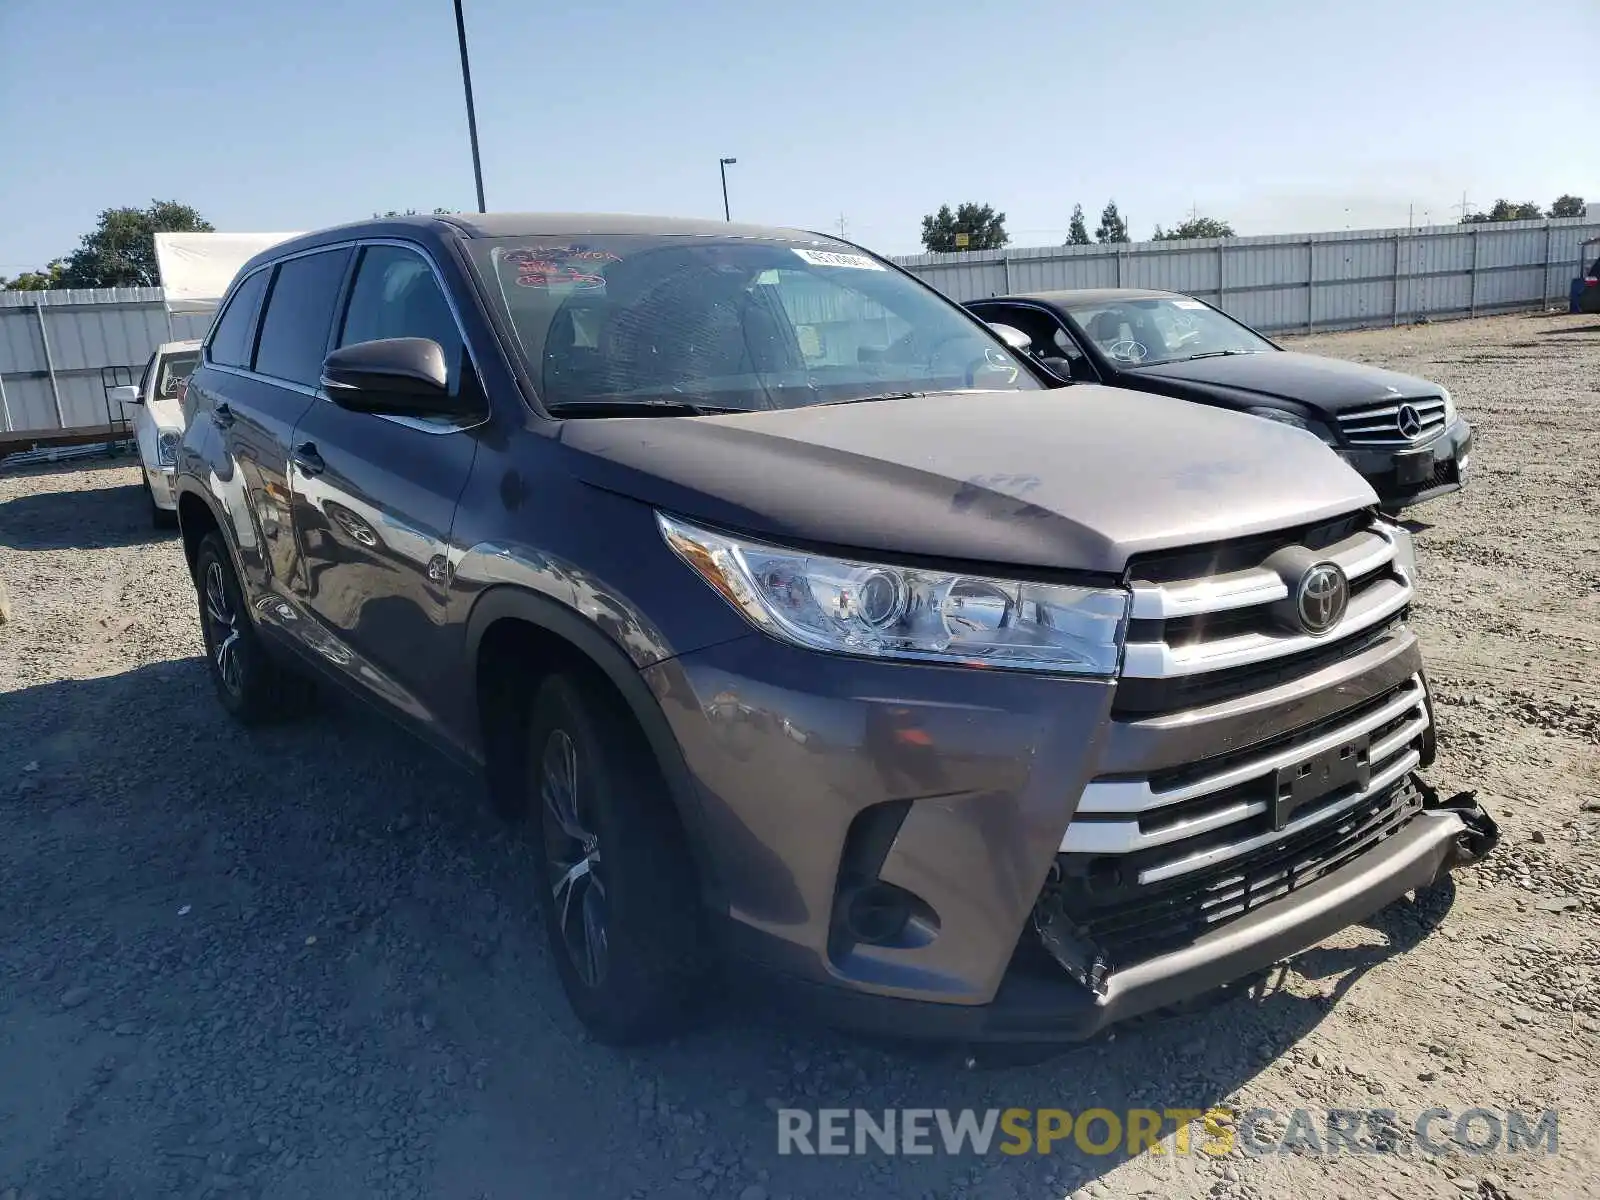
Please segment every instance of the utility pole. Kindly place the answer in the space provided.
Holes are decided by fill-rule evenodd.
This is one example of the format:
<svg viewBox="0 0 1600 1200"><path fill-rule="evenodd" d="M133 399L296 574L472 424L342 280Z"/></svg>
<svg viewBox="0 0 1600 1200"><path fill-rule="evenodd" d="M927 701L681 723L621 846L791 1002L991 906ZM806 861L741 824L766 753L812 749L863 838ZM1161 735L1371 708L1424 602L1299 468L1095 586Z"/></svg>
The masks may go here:
<svg viewBox="0 0 1600 1200"><path fill-rule="evenodd" d="M478 208L479 213L486 213L486 208L472 86L462 4L462 0L454 0L454 6L462 75L464 87Z"/></svg>
<svg viewBox="0 0 1600 1200"><path fill-rule="evenodd" d="M1468 198L1468 193L1464 190L1462 194L1462 199L1459 204L1451 207L1458 209L1462 223L1464 223L1471 212L1471 207Z"/></svg>
<svg viewBox="0 0 1600 1200"><path fill-rule="evenodd" d="M734 157L721 157L719 161L719 166L724 204L725 221L731 222L728 197L726 174L726 166L736 164L738 160Z"/></svg>
<svg viewBox="0 0 1600 1200"><path fill-rule="evenodd" d="M847 233L847 222L845 214L841 213L836 223L839 231L839 236L841 240L845 240Z"/></svg>

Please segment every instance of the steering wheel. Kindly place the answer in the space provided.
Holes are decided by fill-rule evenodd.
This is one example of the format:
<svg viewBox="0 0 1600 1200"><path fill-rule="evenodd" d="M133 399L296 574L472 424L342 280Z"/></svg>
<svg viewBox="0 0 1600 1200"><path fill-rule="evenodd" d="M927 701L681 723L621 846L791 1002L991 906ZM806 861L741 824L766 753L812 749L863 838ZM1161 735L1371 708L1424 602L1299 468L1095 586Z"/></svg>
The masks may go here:
<svg viewBox="0 0 1600 1200"><path fill-rule="evenodd" d="M1124 338L1114 342L1105 348L1107 355L1116 361L1136 363L1141 362L1148 357L1148 350L1143 344L1132 338Z"/></svg>

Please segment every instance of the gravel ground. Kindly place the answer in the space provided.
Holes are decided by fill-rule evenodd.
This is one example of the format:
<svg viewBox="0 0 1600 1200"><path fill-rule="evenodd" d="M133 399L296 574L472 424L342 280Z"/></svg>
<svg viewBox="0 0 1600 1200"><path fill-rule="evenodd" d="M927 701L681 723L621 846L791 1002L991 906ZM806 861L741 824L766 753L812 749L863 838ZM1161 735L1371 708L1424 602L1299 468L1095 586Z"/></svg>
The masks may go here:
<svg viewBox="0 0 1600 1200"><path fill-rule="evenodd" d="M225 720L204 678L195 608L176 540L150 533L133 468L103 463L0 474L0 585L13 607L0 632L0 1197L637 1197L641 1198L1199 1196L1561 1197L1600 1193L1596 1061L1600 1054L1600 879L1593 850L1600 835L1600 325L1592 318L1520 317L1303 339L1294 346L1415 371L1447 384L1479 434L1470 489L1419 509L1420 613L1442 725L1438 786L1477 789L1506 834L1502 848L1445 894L1395 906L1212 1008L1144 1023L1041 1062L971 1062L957 1049L914 1053L782 1024L745 1005L719 1005L700 1031L666 1046L625 1054L587 1043L566 1009L532 909L528 854L488 816L474 784L373 717L333 703L299 726L247 735ZM772 1111L778 1105L863 1107L1393 1108L1404 1126L1429 1106L1561 1111L1558 1155L1085 1155L1073 1147L1047 1156L780 1158Z"/></svg>

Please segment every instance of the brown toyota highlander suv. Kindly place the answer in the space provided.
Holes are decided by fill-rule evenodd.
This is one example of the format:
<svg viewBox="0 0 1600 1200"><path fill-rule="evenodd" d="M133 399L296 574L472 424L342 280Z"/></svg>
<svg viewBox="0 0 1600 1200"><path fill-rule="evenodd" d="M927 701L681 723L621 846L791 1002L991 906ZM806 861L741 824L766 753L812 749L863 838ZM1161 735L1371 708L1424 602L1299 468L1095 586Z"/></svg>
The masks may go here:
<svg viewBox="0 0 1600 1200"><path fill-rule="evenodd" d="M234 279L190 380L175 491L211 672L220 702L244 723L280 718L304 705L311 677L338 684L482 774L498 807L529 822L554 960L575 1011L599 1037L617 1042L659 1034L689 1012L713 967L773 981L830 1018L903 1034L982 1040L1075 1038L1262 969L1488 850L1495 830L1467 796L1444 802L1418 775L1434 755L1433 713L1417 639L1405 624L1418 578L1407 531L1378 514L1373 489L1312 434L1279 422L1089 384L1056 390L983 322L870 252L822 234L721 223L587 215L485 215L376 220L302 236L264 251Z"/></svg>

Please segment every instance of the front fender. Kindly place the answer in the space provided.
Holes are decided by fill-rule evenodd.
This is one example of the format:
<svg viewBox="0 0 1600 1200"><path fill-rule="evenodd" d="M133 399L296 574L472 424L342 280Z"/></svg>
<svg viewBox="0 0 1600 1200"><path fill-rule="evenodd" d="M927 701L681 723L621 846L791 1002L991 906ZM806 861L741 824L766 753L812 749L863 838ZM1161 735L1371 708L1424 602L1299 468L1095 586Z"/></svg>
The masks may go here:
<svg viewBox="0 0 1600 1200"><path fill-rule="evenodd" d="M489 586L476 596L466 620L465 645L469 706L477 718L472 724L482 729L482 717L477 707L479 651L485 634L498 620L516 620L560 639L606 677L629 708L649 744L686 834L699 876L703 897L714 910L725 911L726 903L708 852L703 809L691 772L659 702L640 674L635 647L627 647L583 612L550 594L540 594L513 583Z"/></svg>

